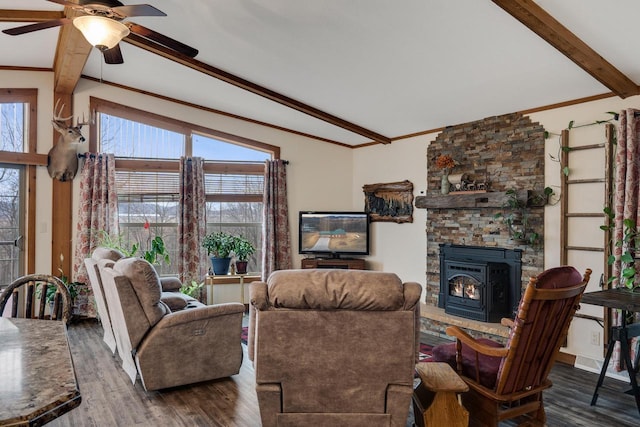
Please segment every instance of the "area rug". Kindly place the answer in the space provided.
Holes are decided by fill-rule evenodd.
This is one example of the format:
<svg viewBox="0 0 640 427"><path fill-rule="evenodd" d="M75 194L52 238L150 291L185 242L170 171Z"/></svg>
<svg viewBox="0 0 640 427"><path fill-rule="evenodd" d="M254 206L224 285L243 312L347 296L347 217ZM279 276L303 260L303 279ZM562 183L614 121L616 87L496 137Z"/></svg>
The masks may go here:
<svg viewBox="0 0 640 427"><path fill-rule="evenodd" d="M242 327L241 338L242 343L246 345L247 345L248 335L248 327Z"/></svg>
<svg viewBox="0 0 640 427"><path fill-rule="evenodd" d="M422 362L427 360L432 357L432 346L424 343L420 343L419 354L419 360ZM248 327L243 327L241 334L241 340L243 344L247 345L248 333Z"/></svg>
<svg viewBox="0 0 640 427"><path fill-rule="evenodd" d="M420 342L419 353L419 361L422 362L426 361L432 357L432 352L433 346L427 344L421 343Z"/></svg>

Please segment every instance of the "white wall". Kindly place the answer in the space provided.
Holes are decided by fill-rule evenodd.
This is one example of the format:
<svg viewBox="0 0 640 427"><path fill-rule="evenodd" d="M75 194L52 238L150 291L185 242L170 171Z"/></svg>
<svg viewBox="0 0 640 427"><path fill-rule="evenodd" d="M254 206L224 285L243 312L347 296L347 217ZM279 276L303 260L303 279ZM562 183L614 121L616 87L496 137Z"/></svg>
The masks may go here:
<svg viewBox="0 0 640 427"><path fill-rule="evenodd" d="M595 144L605 142L604 125L579 126L602 120L610 120L612 116L608 111L619 112L626 108L640 108L640 96L635 96L624 100L614 97L573 106L530 114L532 121L539 121L549 133L559 134L573 119L575 128L570 131L570 146ZM595 321L575 318L569 334L567 352L579 356L577 362L582 367L600 372L600 365L597 361L602 360L603 330ZM560 205L545 207L545 267L549 268L559 265L560 246ZM578 152L569 153L569 159L579 160L570 164L569 179L576 179L592 177L602 174L604 159L601 152L595 150L588 157ZM567 262L582 271L590 267L593 271L587 292L599 290L599 281L606 264L602 253L594 252L571 252ZM584 226L569 228L570 233L568 239L570 245L581 246L597 246L603 244L604 234L598 227L603 224L603 220L585 220ZM572 190L569 205L569 212L586 212L586 208L594 208L593 212L601 212L604 205L604 196L595 186ZM554 186L559 185L561 172L558 163L547 160L545 173L547 185ZM547 159L558 154L558 137L553 135L546 142ZM604 311L602 307L582 304L580 313L601 317ZM598 338L599 344L591 344L594 333Z"/></svg>
<svg viewBox="0 0 640 427"><path fill-rule="evenodd" d="M414 197L426 195L427 165L427 147L430 141L434 139L437 134L432 134L398 141L391 144L354 149L353 182L353 209L358 210L364 209L364 195L362 187L368 184L396 182L406 180L412 181L414 188ZM426 224L427 216L426 209L413 209L413 223L371 222L371 255L367 258L369 269L396 273L404 281L414 281L420 283L424 289L426 277Z"/></svg>

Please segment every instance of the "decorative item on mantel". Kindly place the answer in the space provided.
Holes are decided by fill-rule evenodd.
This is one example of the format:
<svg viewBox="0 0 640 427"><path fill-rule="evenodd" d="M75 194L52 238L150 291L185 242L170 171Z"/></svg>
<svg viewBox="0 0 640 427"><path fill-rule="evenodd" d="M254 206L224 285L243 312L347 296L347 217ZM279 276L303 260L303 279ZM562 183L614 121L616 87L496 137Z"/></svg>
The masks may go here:
<svg viewBox="0 0 640 427"><path fill-rule="evenodd" d="M458 163L449 155L441 154L436 160L436 168L443 170L443 174L441 178L441 194L448 194L450 190L451 186L449 180L449 176L450 170L454 168Z"/></svg>
<svg viewBox="0 0 640 427"><path fill-rule="evenodd" d="M450 191L460 194L485 193L488 187L488 181L480 182L476 180L471 180L467 174L464 173L460 174L450 174L448 179L450 184L451 184Z"/></svg>

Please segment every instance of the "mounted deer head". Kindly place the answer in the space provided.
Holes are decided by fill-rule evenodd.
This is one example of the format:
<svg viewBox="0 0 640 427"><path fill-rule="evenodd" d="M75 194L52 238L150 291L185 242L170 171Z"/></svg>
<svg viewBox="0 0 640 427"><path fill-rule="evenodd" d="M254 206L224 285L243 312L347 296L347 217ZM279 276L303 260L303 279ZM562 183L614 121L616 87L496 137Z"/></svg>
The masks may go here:
<svg viewBox="0 0 640 427"><path fill-rule="evenodd" d="M48 154L48 162L47 169L50 176L63 182L73 179L77 173L78 165L77 146L86 140L81 133L82 126L88 124L83 117L82 123L76 120L76 127L71 124L67 124L67 120L72 119L73 116L65 117L61 117L64 107L64 103L58 111L59 99L54 106L54 116L52 123L55 130L61 134L57 142L51 149Z"/></svg>

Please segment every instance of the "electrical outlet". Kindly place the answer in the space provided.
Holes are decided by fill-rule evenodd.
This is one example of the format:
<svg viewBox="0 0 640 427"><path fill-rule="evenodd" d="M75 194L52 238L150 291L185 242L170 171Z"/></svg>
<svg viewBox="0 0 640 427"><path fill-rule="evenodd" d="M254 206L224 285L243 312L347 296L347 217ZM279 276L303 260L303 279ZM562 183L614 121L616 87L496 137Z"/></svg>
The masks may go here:
<svg viewBox="0 0 640 427"><path fill-rule="evenodd" d="M591 334L591 339L590 341L591 345L598 346L600 345L600 332L596 331L592 331Z"/></svg>

